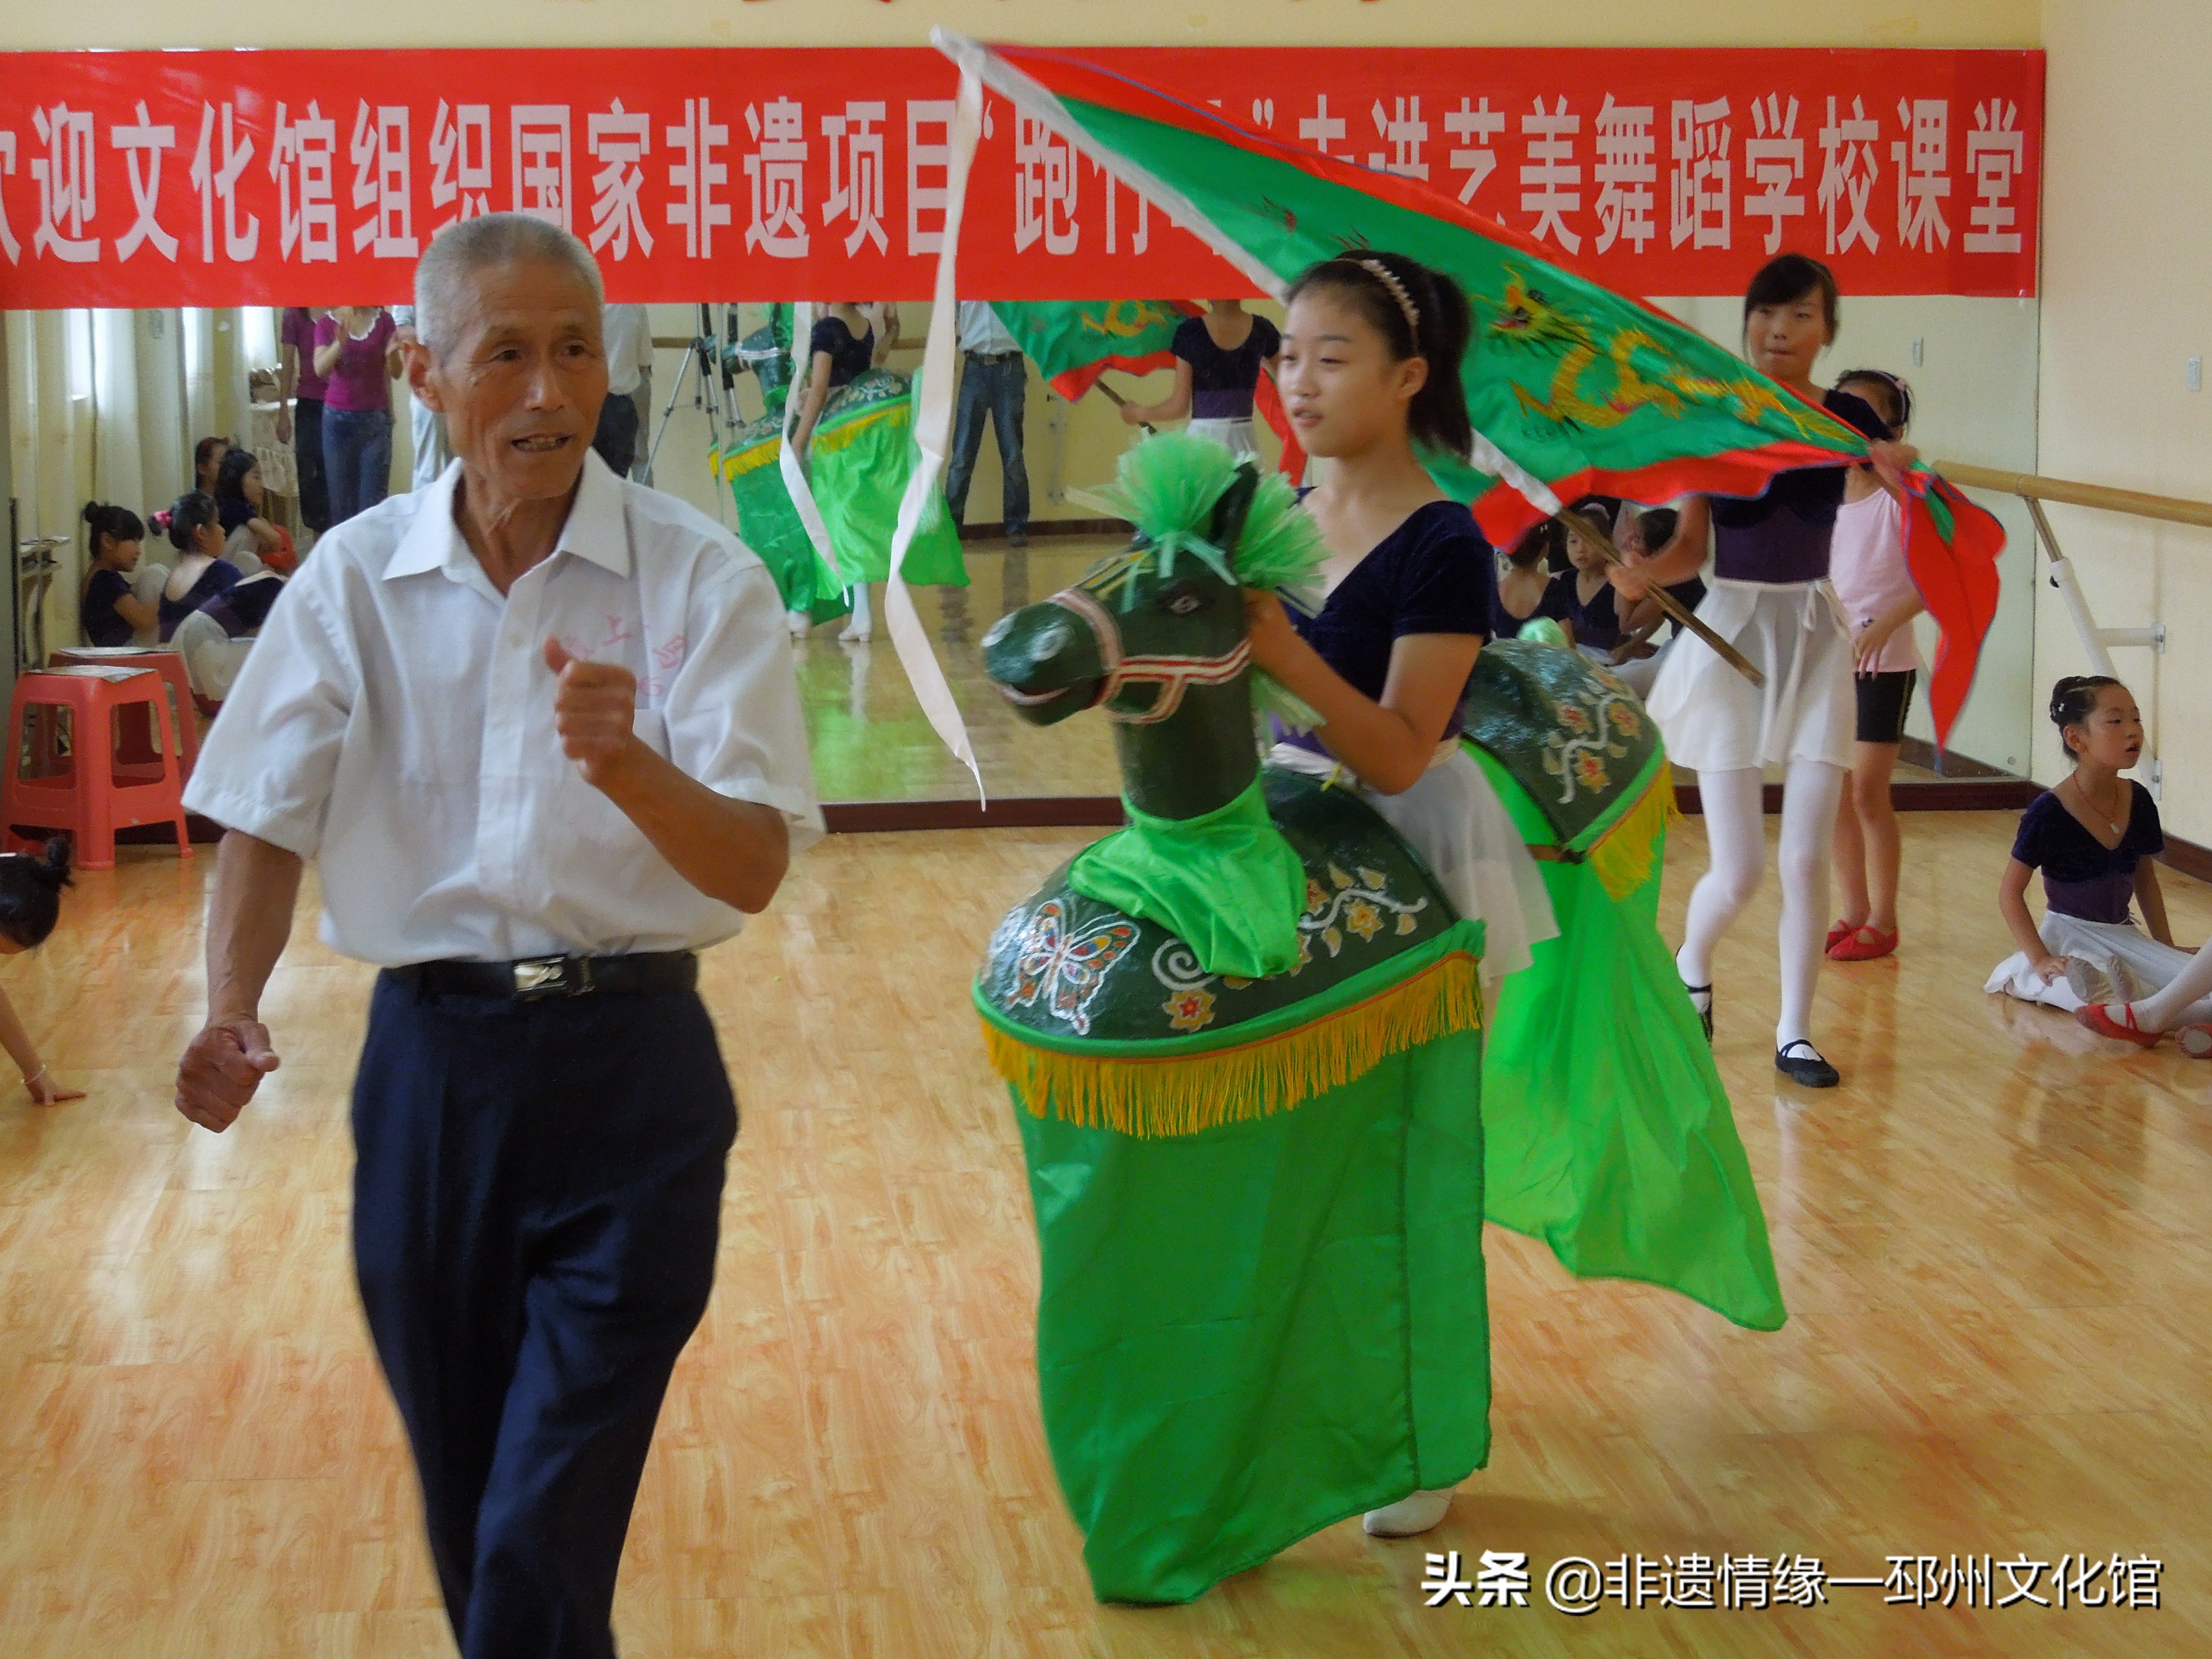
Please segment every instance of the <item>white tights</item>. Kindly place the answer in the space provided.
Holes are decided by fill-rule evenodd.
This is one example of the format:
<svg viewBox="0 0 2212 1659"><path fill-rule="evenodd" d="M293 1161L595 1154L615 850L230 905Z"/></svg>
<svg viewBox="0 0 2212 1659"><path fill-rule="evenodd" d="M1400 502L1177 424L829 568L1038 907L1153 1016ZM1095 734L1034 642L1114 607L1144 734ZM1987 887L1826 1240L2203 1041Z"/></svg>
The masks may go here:
<svg viewBox="0 0 2212 1659"><path fill-rule="evenodd" d="M845 591L852 610L849 623L840 638L854 638L872 632L872 618L869 586L863 581Z"/></svg>
<svg viewBox="0 0 2212 1659"><path fill-rule="evenodd" d="M2172 981L2154 994L2132 1005L2140 1027L2146 1030L2166 1030L2185 1023L2194 1004L2212 994L2212 942L2208 942Z"/></svg>
<svg viewBox="0 0 2212 1659"><path fill-rule="evenodd" d="M1778 1051L1796 1040L1810 1040L1810 1012L1827 925L1831 837L1847 769L1820 761L1795 761L1787 770L1778 859L1782 897L1779 929L1780 1014L1775 1035ZM1701 987L1711 984L1711 952L1757 890L1765 867L1759 769L1743 769L1697 774L1711 862L1688 902L1685 940L1675 959L1685 984Z"/></svg>

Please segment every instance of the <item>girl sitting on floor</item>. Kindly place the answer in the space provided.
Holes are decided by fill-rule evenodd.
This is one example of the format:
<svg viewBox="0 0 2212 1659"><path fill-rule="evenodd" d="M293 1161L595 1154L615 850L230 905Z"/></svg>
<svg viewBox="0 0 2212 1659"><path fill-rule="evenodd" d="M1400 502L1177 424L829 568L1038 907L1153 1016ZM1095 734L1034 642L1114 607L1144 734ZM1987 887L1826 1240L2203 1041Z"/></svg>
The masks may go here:
<svg viewBox="0 0 2212 1659"><path fill-rule="evenodd" d="M1565 625L1572 647L1594 661L1610 668L1623 635L1614 602L1614 591L1606 575L1606 559L1595 541L1577 533L1577 521L1588 514L1600 529L1609 533L1610 525L1601 502L1577 507L1560 517L1566 555L1573 573L1558 584L1565 601Z"/></svg>
<svg viewBox="0 0 2212 1659"><path fill-rule="evenodd" d="M0 956L12 956L35 948L51 934L58 918L60 889L70 884L70 847L66 838L56 837L46 843L43 855L0 854ZM42 1060L4 991L0 991L0 1044L20 1067L33 1104L48 1105L83 1097L83 1091L62 1086Z"/></svg>
<svg viewBox="0 0 2212 1659"><path fill-rule="evenodd" d="M2037 798L2025 814L1999 889L1999 907L2021 950L1995 969L1984 988L2065 1010L2101 1034L2150 1047L2167 1025L2188 1025L2182 1047L2200 1058L2212 1054L2212 1002L2200 1001L2212 984L2163 1002L2146 1019L2136 1001L2154 989L2177 990L2196 963L2173 945L2153 860L2164 845L2157 808L2147 789L2120 775L2140 758L2144 731L2136 702L2117 679L2099 676L2063 678L2053 690L2049 708L2075 769L2056 788ZM2024 893L2032 873L2042 869L2048 905L2039 928L2028 913ZM2130 899L2141 908L2142 926L2130 916Z"/></svg>
<svg viewBox="0 0 2212 1659"><path fill-rule="evenodd" d="M1532 527L1515 545L1491 589L1487 611L1492 638L1517 638L1523 625L1540 617L1564 623L1568 616L1568 584L1558 580L1554 558L1564 538L1556 522L1549 520Z"/></svg>
<svg viewBox="0 0 2212 1659"><path fill-rule="evenodd" d="M1648 596L1620 611L1621 636L1609 654L1609 666L1641 696L1647 696L1680 629L1672 623L1655 597ZM1625 502L1617 514L1613 532L1614 545L1626 556L1644 558L1673 541L1679 517L1672 507L1645 508ZM1707 587L1700 577L1693 576L1665 590L1687 611L1694 611L1705 597ZM1670 630L1664 643L1652 643L1662 628Z"/></svg>
<svg viewBox="0 0 2212 1659"><path fill-rule="evenodd" d="M173 546L183 556L164 586L157 608L160 641L167 644L179 623L209 600L234 586L240 579L240 569L222 557L226 539L215 499L205 494L194 491L179 498L169 512L167 532Z"/></svg>
<svg viewBox="0 0 2212 1659"><path fill-rule="evenodd" d="M145 526L128 507L88 502L82 514L92 539L90 568L81 601L80 617L88 643L110 648L131 646L139 632L153 633L158 625L155 606L138 597L131 576L139 562Z"/></svg>

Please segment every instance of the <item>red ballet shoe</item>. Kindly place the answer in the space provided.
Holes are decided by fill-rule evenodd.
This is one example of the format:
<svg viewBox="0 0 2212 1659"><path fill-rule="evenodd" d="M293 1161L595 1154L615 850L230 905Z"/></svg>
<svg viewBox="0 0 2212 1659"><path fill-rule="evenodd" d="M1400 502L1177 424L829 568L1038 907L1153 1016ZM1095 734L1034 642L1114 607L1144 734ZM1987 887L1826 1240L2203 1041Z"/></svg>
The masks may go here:
<svg viewBox="0 0 2212 1659"><path fill-rule="evenodd" d="M1863 926L1845 934L1841 939L1832 944L1826 953L1831 959L1847 962L1869 961L1887 956L1897 951L1899 941L1899 931L1893 930L1886 934L1869 926Z"/></svg>
<svg viewBox="0 0 2212 1659"><path fill-rule="evenodd" d="M2120 1005L2121 1020L2114 1020L2105 1005L2087 1004L2075 1009L2074 1017L2079 1024L2100 1036L2148 1049L2157 1045L2164 1035L2160 1032L2145 1031L2137 1024L2130 1005Z"/></svg>
<svg viewBox="0 0 2212 1659"><path fill-rule="evenodd" d="M1856 930L1848 923L1839 920L1827 933L1824 945L1824 953L1832 955L1838 945L1852 935Z"/></svg>

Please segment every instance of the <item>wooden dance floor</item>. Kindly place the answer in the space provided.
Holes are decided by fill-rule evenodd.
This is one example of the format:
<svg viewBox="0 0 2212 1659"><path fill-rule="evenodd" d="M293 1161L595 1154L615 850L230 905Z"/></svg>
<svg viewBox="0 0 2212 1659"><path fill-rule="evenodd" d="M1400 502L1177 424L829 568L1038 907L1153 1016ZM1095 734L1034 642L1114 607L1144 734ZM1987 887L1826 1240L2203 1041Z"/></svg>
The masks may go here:
<svg viewBox="0 0 2212 1659"><path fill-rule="evenodd" d="M966 984L994 921L1091 831L1012 831L836 838L803 860L769 915L708 960L707 988L743 1103L714 1303L679 1369L645 1480L617 1607L625 1655L841 1658L1347 1659L1352 1656L2183 1656L2212 1652L2204 1512L2212 1353L2212 1065L2100 1044L2060 1016L1984 997L1978 987L2007 945L1991 902L2009 817L1909 816L1905 954L1826 975L1820 1027L1846 1085L1822 1096L1780 1088L1771 1067L1772 880L1719 960L1720 1054L1771 1227L1791 1320L1762 1336L1650 1287L1571 1281L1539 1245L1491 1231L1496 1451L1429 1539L1385 1543L1342 1523L1181 1609L1103 1609L1092 1602L1038 1425L1031 1345L1036 1253L1009 1103L987 1069ZM228 1136L190 1130L168 1106L173 1066L201 1010L200 916L211 860L131 848L118 872L86 876L53 942L0 973L56 1070L92 1098L41 1111L11 1091L0 1119L0 1650L10 1659L387 1659L449 1654L403 1443L358 1314L348 1256L350 1153L344 1108L369 975L301 936L267 1001L285 1066ZM2154 1558L2159 1607L1891 1605L1876 1585L1829 1588L1826 1605L1753 1611L1605 1606L1581 1619L1545 1605L1544 1571L1560 1557L1810 1556L1831 1576L1882 1578L1888 1557L2075 1559ZM1425 1552L1524 1552L1536 1571L1529 1607L1424 1607ZM1693 821L1670 849L1666 925L1674 929L1702 843ZM2212 927L2212 891L2168 873L2177 928L2193 941Z"/></svg>

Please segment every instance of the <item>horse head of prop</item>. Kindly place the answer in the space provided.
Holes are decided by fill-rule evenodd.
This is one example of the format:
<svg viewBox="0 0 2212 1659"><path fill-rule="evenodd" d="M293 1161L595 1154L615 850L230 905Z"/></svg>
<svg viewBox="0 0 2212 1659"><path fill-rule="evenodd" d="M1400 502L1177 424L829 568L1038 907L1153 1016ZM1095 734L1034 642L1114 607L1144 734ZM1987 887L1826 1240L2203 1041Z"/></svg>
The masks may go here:
<svg viewBox="0 0 2212 1659"><path fill-rule="evenodd" d="M1191 817L1236 794L1256 770L1251 676L1243 587L1310 586L1322 557L1319 539L1289 488L1210 441L1175 434L1146 440L1125 454L1116 481L1092 503L1131 520L1136 532L1128 547L1095 565L1073 586L1000 618L982 640L985 669L1023 720L1045 726L1097 707L1114 723L1126 787L1133 803L1162 817Z"/></svg>

